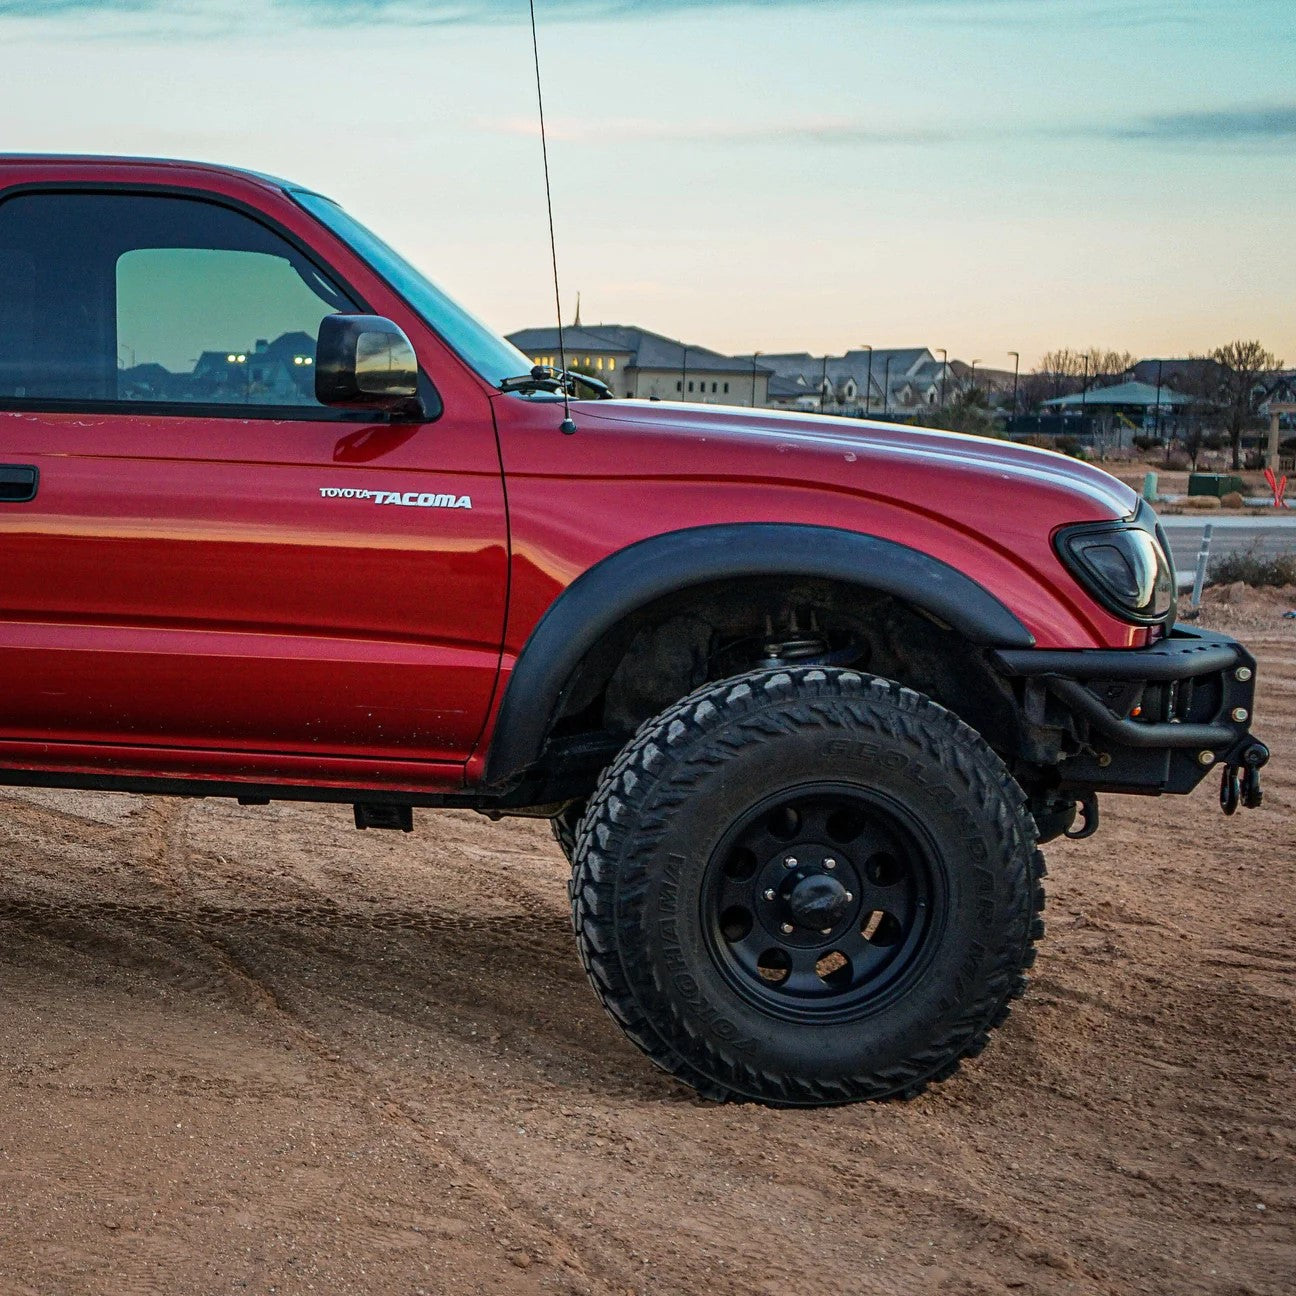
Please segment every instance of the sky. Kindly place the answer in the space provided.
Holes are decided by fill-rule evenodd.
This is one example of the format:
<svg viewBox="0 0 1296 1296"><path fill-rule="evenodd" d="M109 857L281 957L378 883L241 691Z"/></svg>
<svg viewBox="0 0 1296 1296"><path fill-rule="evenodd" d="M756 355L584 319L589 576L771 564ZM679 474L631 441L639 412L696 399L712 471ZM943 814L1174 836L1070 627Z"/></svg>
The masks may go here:
<svg viewBox="0 0 1296 1296"><path fill-rule="evenodd" d="M1052 347L1108 346L1146 356L1200 353L1235 337L1256 338L1296 366L1296 0L537 0L565 316L581 292L583 321L636 324L730 353L925 345L1003 369L1016 349L1027 369ZM335 197L501 333L552 321L553 304L527 0L0 0L0 150L155 154L230 163L285 176Z"/></svg>

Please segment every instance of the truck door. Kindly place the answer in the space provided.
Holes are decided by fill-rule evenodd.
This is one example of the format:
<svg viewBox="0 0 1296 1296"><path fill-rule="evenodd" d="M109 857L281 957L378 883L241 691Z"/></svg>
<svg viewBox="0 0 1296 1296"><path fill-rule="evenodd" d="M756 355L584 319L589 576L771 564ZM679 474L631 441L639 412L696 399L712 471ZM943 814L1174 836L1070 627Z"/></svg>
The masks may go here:
<svg viewBox="0 0 1296 1296"><path fill-rule="evenodd" d="M483 727L497 672L506 597L506 522L498 451L487 396L459 397L433 421L412 425L321 407L313 396L316 333L323 315L367 309L297 241L239 204L171 191L65 189L0 194L0 735L8 759L32 742L75 765L82 749L120 749L122 768L139 766L145 748L150 769L286 777L300 758L337 763L337 777L376 779L384 761L462 762Z"/></svg>

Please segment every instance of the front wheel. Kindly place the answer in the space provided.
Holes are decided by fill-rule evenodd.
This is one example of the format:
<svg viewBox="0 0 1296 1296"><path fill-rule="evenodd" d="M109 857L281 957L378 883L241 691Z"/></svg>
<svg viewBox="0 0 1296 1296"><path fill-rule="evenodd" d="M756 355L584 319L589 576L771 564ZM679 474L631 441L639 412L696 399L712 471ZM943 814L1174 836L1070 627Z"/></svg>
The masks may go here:
<svg viewBox="0 0 1296 1296"><path fill-rule="evenodd" d="M769 670L707 686L644 727L604 776L581 827L571 891L580 953L594 987L621 1028L654 1062L706 1095L804 1106L914 1095L984 1047L990 1031L1005 1019L1042 934L1043 866L1024 796L1002 763L977 734L932 700L893 683L851 671L811 667Z"/></svg>

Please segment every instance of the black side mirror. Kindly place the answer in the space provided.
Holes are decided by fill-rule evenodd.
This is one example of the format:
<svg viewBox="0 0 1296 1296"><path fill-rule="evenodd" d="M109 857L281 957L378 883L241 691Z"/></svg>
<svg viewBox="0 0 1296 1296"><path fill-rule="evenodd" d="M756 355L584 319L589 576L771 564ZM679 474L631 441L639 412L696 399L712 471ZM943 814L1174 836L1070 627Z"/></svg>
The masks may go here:
<svg viewBox="0 0 1296 1296"><path fill-rule="evenodd" d="M315 392L317 401L326 406L406 412L420 410L418 360L411 342L398 325L380 315L326 315L321 322L315 362Z"/></svg>

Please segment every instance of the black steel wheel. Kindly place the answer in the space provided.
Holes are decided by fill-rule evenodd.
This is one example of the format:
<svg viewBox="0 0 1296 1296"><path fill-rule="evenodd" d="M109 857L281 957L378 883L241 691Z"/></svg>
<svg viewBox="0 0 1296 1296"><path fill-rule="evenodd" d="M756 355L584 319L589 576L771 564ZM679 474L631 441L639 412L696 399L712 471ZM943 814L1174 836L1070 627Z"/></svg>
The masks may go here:
<svg viewBox="0 0 1296 1296"><path fill-rule="evenodd" d="M1023 988L1041 925L1043 863L1025 798L1003 764L975 732L930 699L890 682L848 670L808 667L767 670L706 687L643 727L604 775L581 825L572 882L573 916L582 960L598 995L627 1036L657 1064L709 1097L807 1105L914 1095L981 1051Z"/></svg>
<svg viewBox="0 0 1296 1296"><path fill-rule="evenodd" d="M767 1012L790 1021L846 1021L884 1009L891 996L921 971L942 923L944 894L931 842L904 807L863 787L824 783L783 791L755 806L732 827L708 861L701 899L712 953L738 991Z"/></svg>

